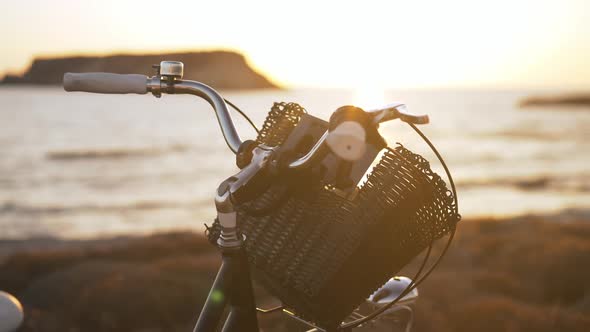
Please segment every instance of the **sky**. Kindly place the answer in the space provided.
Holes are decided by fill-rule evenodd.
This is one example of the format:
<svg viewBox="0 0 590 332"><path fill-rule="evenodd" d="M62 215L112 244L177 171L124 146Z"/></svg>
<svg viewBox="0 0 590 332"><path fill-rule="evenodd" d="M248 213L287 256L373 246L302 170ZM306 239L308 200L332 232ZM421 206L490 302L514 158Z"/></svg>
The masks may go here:
<svg viewBox="0 0 590 332"><path fill-rule="evenodd" d="M488 1L466 0L422 1L418 0L390 1L264 1L250 0L234 1L70 0L0 0L0 74L24 71L35 56L92 55L210 49L229 49L244 52L250 64L279 84L296 87L348 87L367 86L390 87L590 87L590 0L536 0Z"/></svg>

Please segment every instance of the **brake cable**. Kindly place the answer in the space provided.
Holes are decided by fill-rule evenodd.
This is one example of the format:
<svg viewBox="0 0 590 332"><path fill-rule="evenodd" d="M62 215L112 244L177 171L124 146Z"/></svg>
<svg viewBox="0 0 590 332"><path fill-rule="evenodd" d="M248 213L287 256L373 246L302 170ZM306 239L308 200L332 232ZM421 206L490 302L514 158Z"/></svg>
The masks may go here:
<svg viewBox="0 0 590 332"><path fill-rule="evenodd" d="M241 115L251 126L256 132L259 136L260 132L260 131L250 118L238 107L228 100L224 98L223 99L224 101Z"/></svg>

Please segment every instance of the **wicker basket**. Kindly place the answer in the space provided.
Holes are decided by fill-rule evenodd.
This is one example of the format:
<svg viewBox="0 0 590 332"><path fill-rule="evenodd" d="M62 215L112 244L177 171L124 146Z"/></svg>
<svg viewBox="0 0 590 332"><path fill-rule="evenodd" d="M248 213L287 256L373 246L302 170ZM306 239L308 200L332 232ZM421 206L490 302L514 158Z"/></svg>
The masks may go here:
<svg viewBox="0 0 590 332"><path fill-rule="evenodd" d="M453 230L459 218L453 195L439 175L430 170L428 161L400 145L393 148L387 147L354 199L343 198L325 185L311 183L304 178L289 178L273 184L265 193L253 201L238 207L239 230L246 235L245 247L256 279L299 316L327 329L335 327L372 293L431 243ZM260 143L273 146L282 144L297 124L304 110L296 104L276 103L269 114L258 139ZM210 237L214 240L219 235L214 224Z"/></svg>

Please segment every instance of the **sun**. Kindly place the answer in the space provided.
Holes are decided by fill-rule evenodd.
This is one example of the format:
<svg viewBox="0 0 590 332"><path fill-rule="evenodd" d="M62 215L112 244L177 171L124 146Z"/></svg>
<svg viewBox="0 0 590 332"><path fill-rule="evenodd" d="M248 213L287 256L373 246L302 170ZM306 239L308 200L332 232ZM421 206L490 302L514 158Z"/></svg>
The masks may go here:
<svg viewBox="0 0 590 332"><path fill-rule="evenodd" d="M374 85L366 85L361 87L357 87L353 92L353 105L362 108L366 110L377 108L383 106L388 103L385 99L385 88Z"/></svg>

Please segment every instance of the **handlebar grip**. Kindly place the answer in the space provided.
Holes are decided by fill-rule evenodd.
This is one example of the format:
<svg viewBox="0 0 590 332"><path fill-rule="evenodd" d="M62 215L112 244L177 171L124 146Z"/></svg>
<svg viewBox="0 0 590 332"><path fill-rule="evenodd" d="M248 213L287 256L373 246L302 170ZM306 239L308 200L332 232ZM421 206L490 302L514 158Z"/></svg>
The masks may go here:
<svg viewBox="0 0 590 332"><path fill-rule="evenodd" d="M136 74L118 74L97 72L95 73L64 73L63 86L65 91L76 91L109 94L127 94L131 93L138 94L147 94L147 76Z"/></svg>

